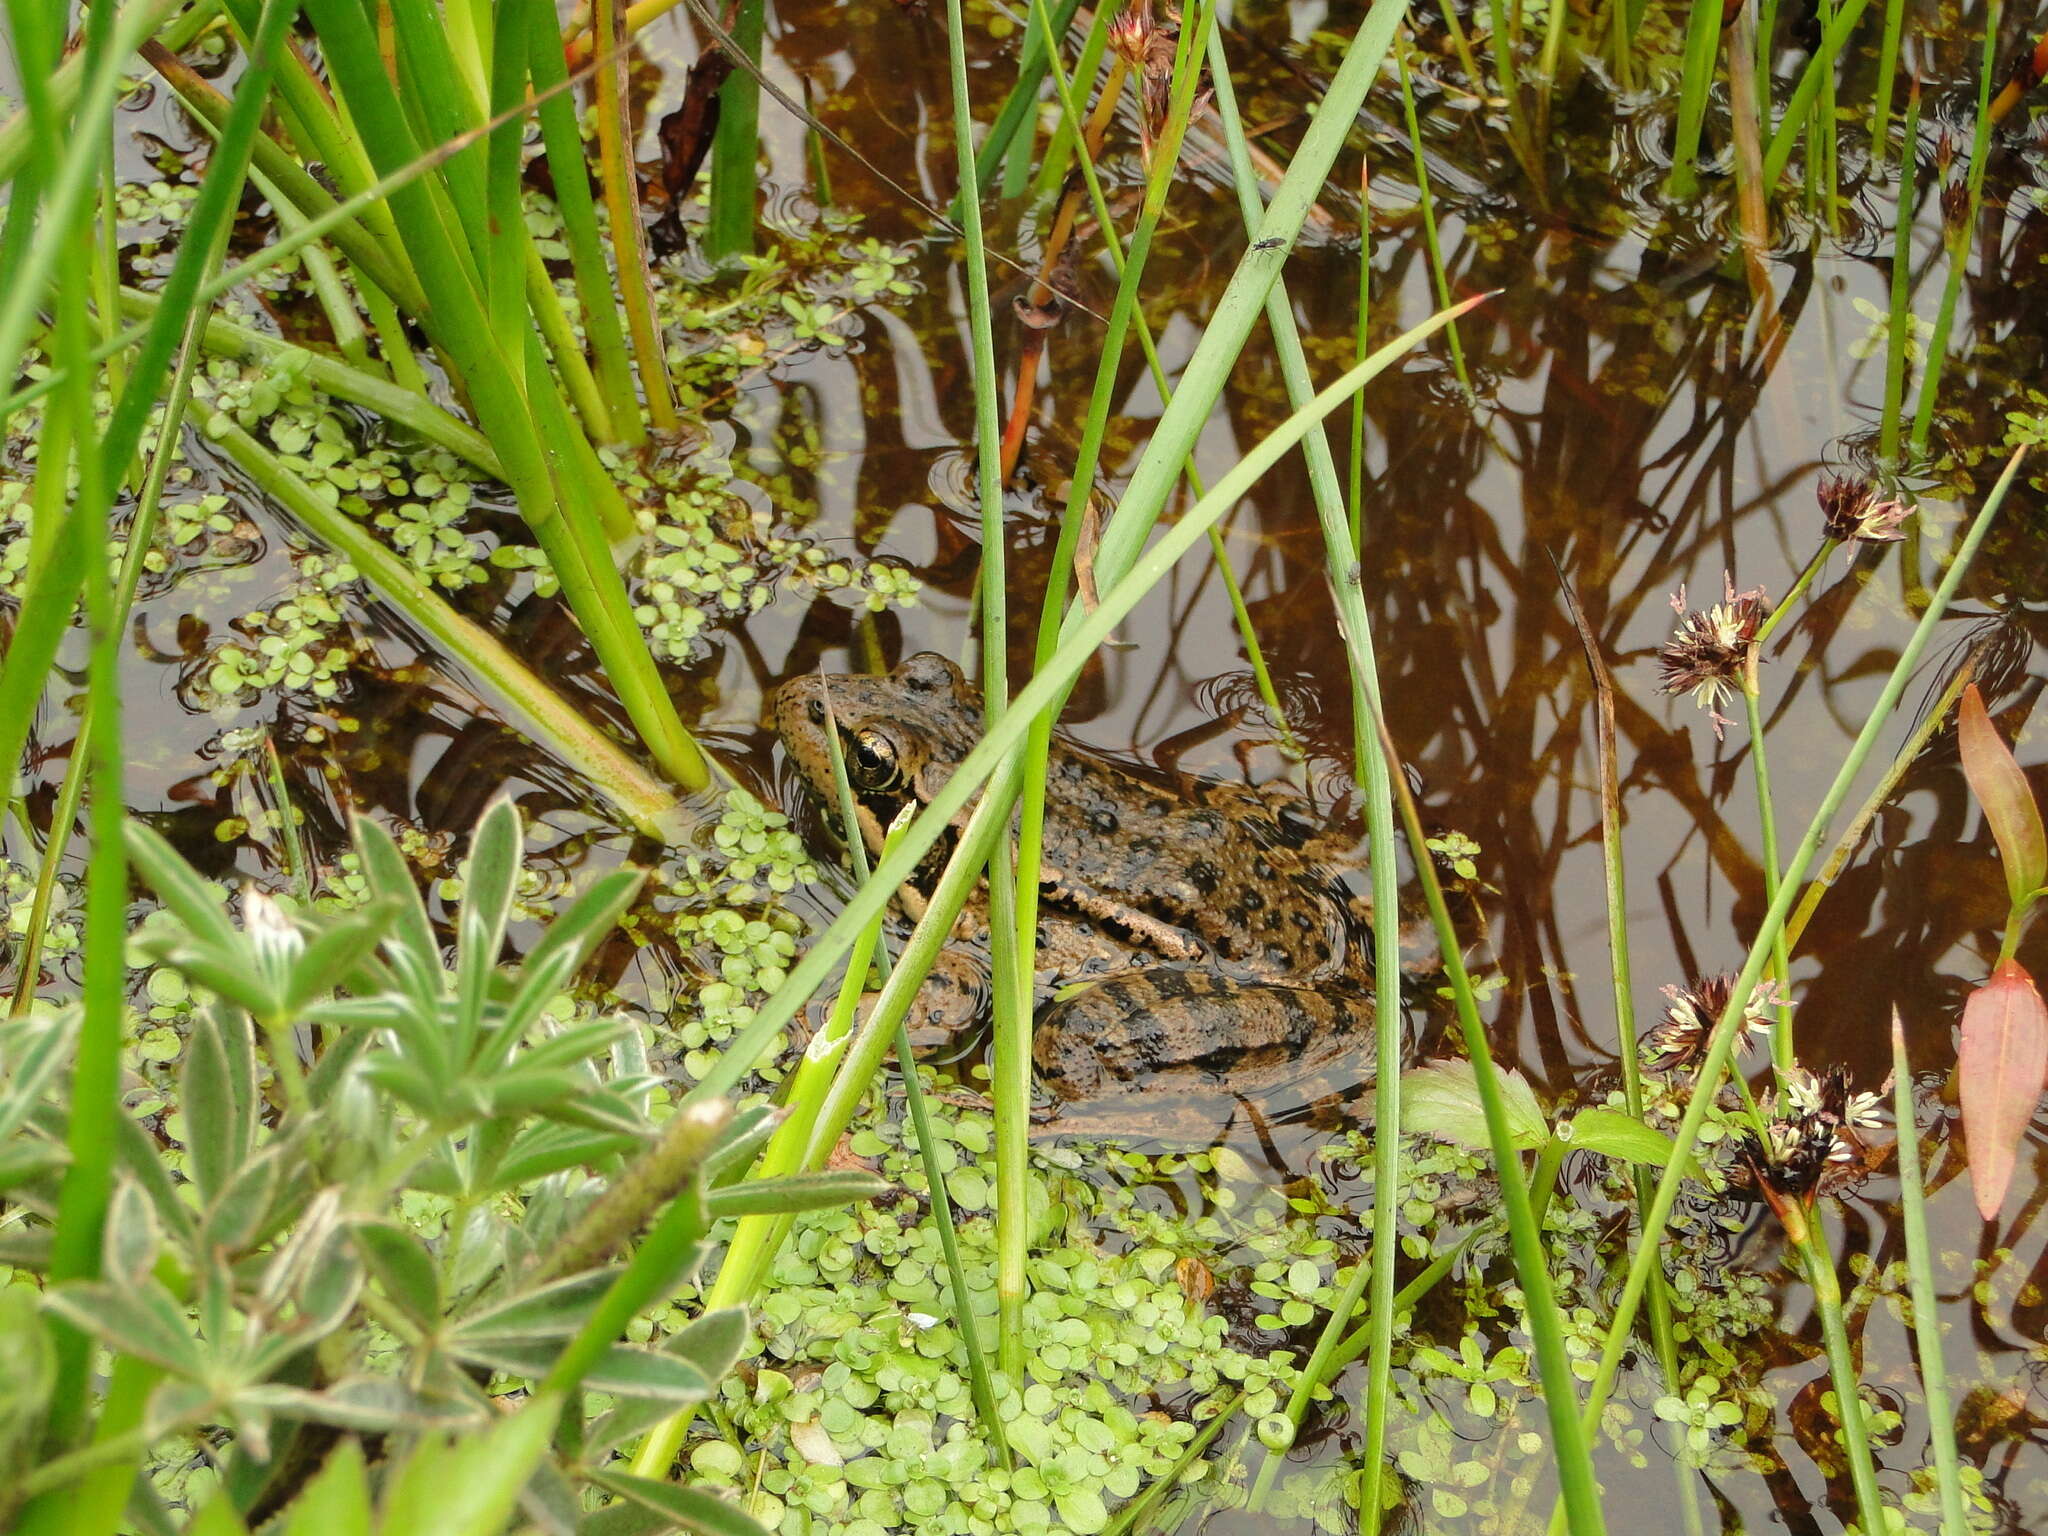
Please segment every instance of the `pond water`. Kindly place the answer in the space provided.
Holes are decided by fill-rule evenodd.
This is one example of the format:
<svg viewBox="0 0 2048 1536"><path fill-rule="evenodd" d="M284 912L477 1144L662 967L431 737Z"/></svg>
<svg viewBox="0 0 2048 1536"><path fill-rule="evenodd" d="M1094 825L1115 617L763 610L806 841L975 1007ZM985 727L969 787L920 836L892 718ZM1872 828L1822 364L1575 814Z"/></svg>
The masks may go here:
<svg viewBox="0 0 2048 1536"><path fill-rule="evenodd" d="M1820 544L1819 475L1873 464L1885 369L1871 319L1888 305L1897 176L1867 164L1868 60L1848 68L1837 228L1786 199L1755 291L1736 260L1724 117L1709 117L1707 193L1681 206L1660 190L1676 104L1584 72L1558 94L1541 191L1506 158L1499 107L1466 94L1439 32L1424 31L1417 87L1445 268L1457 294L1499 291L1457 329L1474 394L1463 393L1441 337L1367 390L1365 583L1391 725L1431 826L1476 843L1466 923L1496 1054L1553 1103L1603 1094L1617 1075L1591 685L1557 573L1574 587L1615 674L1636 1009L1653 1018L1660 984L1737 966L1765 899L1746 735L1656 691L1674 591L1709 601L1725 580L1782 594ZM763 716L768 692L799 671L858 670L926 648L969 658L982 526L972 490L970 373L958 248L873 171L827 150L832 200L883 242L915 242L908 296L864 311L846 347L793 351L745 375L712 428L755 481L816 503L806 531L827 546L915 571L922 598L869 619L841 593L782 599L702 635L677 692L708 745L766 800L793 794ZM2029 1137L2003 1223L1987 1229L1974 1213L1946 1082L1961 999L1995 957L2005 901L1994 849L1945 734L1906 772L1792 957L1799 1055L1874 1090L1889 1071L1888 1017L1899 1009L1921 1084L1936 1247L1965 1459L1982 1467L1999 1531L2048 1530L2042 1136ZM252 776L221 774L223 727L268 727L317 850L339 848L344 804L368 806L455 841L501 786L519 793L543 859L569 865L627 857L632 843L561 766L478 714L467 685L381 610L355 616L376 659L351 671L346 743L320 703L272 692L238 713L192 707L194 639L250 605L245 585L146 587L130 666L133 801L221 871L266 872L256 847L210 834L269 795ZM1764 677L1781 839L1790 845L1849 749L1916 617L1914 600L1995 475L2007 424L2048 347L2048 156L2021 112L1994 142L1976 254L1964 290L1915 542L1835 553L1772 644ZM1146 601L1081 681L1065 721L1088 746L1224 778L1294 779L1322 806L1342 800L1350 773L1349 689L1305 475L1288 459L1230 517L1226 542L1305 763L1279 752L1213 563L1193 557ZM766 67L893 181L943 203L955 185L943 23L918 5L779 0ZM1775 1327L1748 1344L1777 1415L1739 1454L1681 1472L1707 1530L1838 1531L1852 1506L1816 1461L1810 1423L1828 1375L1807 1291L1784 1284ZM2034 708L2048 587L2040 494L2024 485L1965 585L1879 755L1890 753L1969 646L1990 638L1980 677L2024 764L2043 761ZM1198 128L1148 272L1146 308L1169 373L1186 357L1245 243L1212 128ZM1362 5L1301 0L1234 7L1227 30L1245 115L1282 162ZM1938 143L1968 144L1981 14L1912 5L1910 58L1925 80L1913 277L1916 311L1931 315L1941 287ZM1437 308L1397 93L1380 89L1366 118L1373 336L1389 337ZM1355 140L1284 273L1319 377L1350 355L1362 245ZM1928 1457L1910 1334L1893 1286L1856 1306L1865 1380L1899 1413L1878 1454L1893 1489ZM1102 330L1078 309L1051 334L1028 464L1055 481L1071 459ZM1276 364L1255 338L1196 454L1210 481L1287 414ZM1600 1460L1616 1529L1684 1531L1668 1425L1654 1425L1639 1465L1611 1449ZM765 218L800 225L817 215L816 146L803 124L763 102ZM561 611L526 596L498 614L529 656L594 714L612 713ZM1834 1251L1882 1270L1903 1256L1888 1168L1827 1216ZM1059 506L1030 488L1005 506L1014 615L1034 615ZM675 16L646 35L648 118L674 107L695 44ZM1159 404L1133 355L1106 466L1114 491ZM1341 1465L1363 1433L1349 1377L1294 1454ZM255 525L221 541L224 566L281 561L276 527L244 503ZM659 994L688 972L658 950L619 960L621 990ZM1015 31L975 60L975 101L992 112L1014 71ZM992 244L1030 264L1037 234L1012 203L990 205ZM1307 1132L1244 1152L1283 1178L1309 1170ZM1720 1261L1780 1278L1775 1245L1758 1232L1729 1240ZM1075 276L1082 304L1105 310L1114 280L1094 243ZM46 815L65 747L46 738L29 799ZM1014 357L1016 272L996 271L999 336ZM1775 59L1780 101L1807 55L1790 24ZM135 123L179 147L191 131L157 102ZM1413 1024L1426 1048L1443 1039L1449 1012L1418 1000ZM1133 156L1108 161L1112 197L1138 186ZM2019 956L2037 974L2048 968L2048 927ZM1661 1390L1640 1374L1621 1391L1646 1411ZM1272 1520L1219 1513L1204 1528L1248 1531ZM1030 636L1015 620L1013 675L1027 670ZM1420 1529L1466 1529L1422 1501ZM1529 1429L1473 1422L1473 1440Z"/></svg>

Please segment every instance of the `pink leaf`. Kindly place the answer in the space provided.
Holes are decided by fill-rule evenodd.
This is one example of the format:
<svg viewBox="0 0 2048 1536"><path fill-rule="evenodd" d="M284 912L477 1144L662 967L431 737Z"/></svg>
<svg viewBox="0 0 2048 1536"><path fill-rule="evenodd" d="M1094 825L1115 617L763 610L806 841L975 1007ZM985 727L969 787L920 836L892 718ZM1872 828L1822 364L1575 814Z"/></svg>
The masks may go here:
<svg viewBox="0 0 2048 1536"><path fill-rule="evenodd" d="M1980 1214L1988 1221L1996 1219L2011 1179L2017 1154L2043 1092L2044 1074L2048 1074L2048 1009L2028 972L2010 959L2000 962L1989 980L1971 993L1963 1012L1957 1074L1963 1125L1969 1143L1971 1180Z"/></svg>
<svg viewBox="0 0 2048 1536"><path fill-rule="evenodd" d="M2044 833L2043 818L2026 776L1993 725L1974 683L1965 690L1959 710L1958 731L1962 764L1969 783L1984 812L2000 851L2011 901L2016 907L2048 881L2048 833Z"/></svg>

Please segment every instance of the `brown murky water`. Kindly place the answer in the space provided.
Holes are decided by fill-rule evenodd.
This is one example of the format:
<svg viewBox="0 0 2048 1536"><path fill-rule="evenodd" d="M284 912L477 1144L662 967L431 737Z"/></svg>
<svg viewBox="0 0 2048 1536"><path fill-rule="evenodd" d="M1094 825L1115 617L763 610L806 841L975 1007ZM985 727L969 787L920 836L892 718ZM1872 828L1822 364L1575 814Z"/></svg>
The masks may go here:
<svg viewBox="0 0 2048 1536"><path fill-rule="evenodd" d="M1559 98L1547 198L1505 163L1496 116L1424 76L1418 81L1446 262L1458 291L1502 290L1459 328L1477 399L1462 397L1441 341L1368 391L1366 587L1393 729L1432 821L1479 844L1481 966L1506 978L1489 1011L1496 1053L1556 1100L1610 1080L1616 1057L1601 876L1592 692L1551 562L1572 581L1616 671L1637 1008L1650 1017L1658 984L1734 965L1765 902L1744 732L1718 743L1701 712L1654 691L1671 591L1713 595L1724 576L1781 593L1820 542L1817 473L1871 461L1884 367L1859 344L1887 301L1895 182L1867 175L1861 119L1844 129L1841 230L1782 209L1762 306L1733 267L1724 174L1698 206L1668 207L1658 190L1673 101L1619 95L1589 74ZM1980 1227L1938 1097L1963 991L1989 967L2005 905L1994 851L1947 742L1936 741L1882 812L1794 957L1799 1054L1874 1089L1887 1071L1886 1019L1899 1007L1938 1128L1930 1167L1953 1387L1965 1402L1964 1455L1983 1468L2003 1532L2048 1530L2048 1418L2042 1137L2025 1148L2007 1225ZM748 377L733 407L734 450L771 474L792 417L816 437L817 535L918 570L925 600L875 623L887 660L924 648L967 658L981 523L971 495L971 385L956 247L941 238L922 247L918 294L839 354L797 354ZM1147 601L1077 691L1066 722L1085 743L1226 776L1293 774L1329 798L1348 775L1348 693L1306 481L1289 460L1233 515L1227 540L1307 765L1289 766L1272 747L1220 581L1194 558ZM490 794L510 783L561 860L622 857L629 846L561 767L491 723L388 616L369 615L383 674L361 676L349 709L364 728L327 778L323 716L268 701L232 723L271 727L317 846L337 847L348 801L459 838ZM893 177L942 202L954 185L943 33L933 15L885 0L777 4L770 70ZM1859 728L1913 622L1900 556L1838 553L1775 641L1768 670L1773 779L1789 847ZM1996 146L1940 422L1953 451L1995 451L2015 392L2042 377L2048 161L2020 113ZM153 653L131 659L132 800L223 862L257 855L213 843L210 827L261 790L206 778L221 722L179 703L183 634L231 619L176 589L145 600L138 623ZM776 783L761 701L797 670L864 666L848 604L776 603L711 643L680 691L710 744L768 795ZM1907 700L1920 703L1968 644L2001 625L1985 691L2030 765L2047 585L2040 494L2017 494ZM1780 1405L1774 1472L1714 1470L1699 1485L1708 1529L1834 1530L1847 1503L1793 1438L1827 1374L1805 1293L1788 1287L1768 1380ZM1183 177L1150 268L1147 310L1169 370L1186 356L1244 241L1213 160ZM1241 5L1229 33L1245 111L1284 160L1311 92L1361 5ZM1374 336L1395 334L1435 308L1397 97L1386 89L1369 112ZM1322 376L1350 349L1360 250L1356 152L1346 156L1285 277ZM1966 144L1980 21L1914 8L1912 55L1928 84L1919 173L1923 206L1935 203L1934 143L1945 128ZM1908 1327L1881 1303L1862 1320L1866 1378L1907 1418L1879 1454L1893 1490L1926 1458ZM1070 459L1101 331L1077 312L1051 338L1033 452L1055 466ZM1211 479L1287 413L1276 367L1255 341L1199 447ZM1617 1529L1681 1530L1668 1462L1607 1456L1601 1466ZM522 649L595 711L605 711L575 637L552 605L530 601L502 618ZM1829 1219L1834 1250L1887 1264L1902 1257L1891 1179L1879 1176ZM832 194L883 240L923 238L930 222L860 166L832 159ZM811 187L804 128L764 102L768 215L801 216ZM1032 612L1054 530L1048 503L1020 491L1005 509L1017 614ZM693 43L673 17L649 33L654 114L674 106ZM1109 473L1129 468L1158 403L1132 352ZM1341 1458L1362 1432L1343 1390L1296 1455ZM1916 561L1931 584L1963 505L1935 494ZM1932 206L1915 242L1916 307L1931 313L1942 279ZM992 110L1014 68L1007 45L977 61L975 96ZM1033 236L1010 207L993 210L992 239L1029 261ZM1083 302L1105 309L1113 282L1093 249L1078 278ZM41 759L29 804L46 817L65 745ZM175 144L191 137L158 107L137 119ZM2036 974L2048 968L2047 924L2021 950ZM1863 111L1869 67L1851 69L1843 100ZM1806 57L1787 29L1778 72L1787 82ZM998 272L999 306L1021 285Z"/></svg>

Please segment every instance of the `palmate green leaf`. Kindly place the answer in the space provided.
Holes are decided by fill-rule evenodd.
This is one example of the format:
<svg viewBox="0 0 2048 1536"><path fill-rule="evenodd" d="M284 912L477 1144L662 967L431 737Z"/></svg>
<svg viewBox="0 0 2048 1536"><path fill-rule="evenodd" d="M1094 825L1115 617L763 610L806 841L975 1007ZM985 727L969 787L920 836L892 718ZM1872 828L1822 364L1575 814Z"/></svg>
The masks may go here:
<svg viewBox="0 0 2048 1536"><path fill-rule="evenodd" d="M1483 1106L1472 1062L1461 1058L1451 1058L1411 1070L1402 1077L1402 1130L1411 1134L1426 1134L1483 1152L1491 1146ZM1496 1074L1508 1116L1511 1144L1519 1151L1537 1151L1550 1140L1550 1128L1531 1086L1520 1073L1505 1070Z"/></svg>
<svg viewBox="0 0 2048 1536"><path fill-rule="evenodd" d="M67 1150L59 1143L47 1141L33 1141L22 1139L0 1148L0 1193L31 1184L68 1165L70 1158Z"/></svg>
<svg viewBox="0 0 2048 1536"><path fill-rule="evenodd" d="M565 1169L593 1164L612 1156L639 1149L646 1141L643 1133L590 1128L579 1124L551 1121L528 1125L519 1132L483 1191L493 1193L517 1189Z"/></svg>
<svg viewBox="0 0 2048 1536"><path fill-rule="evenodd" d="M197 1221L164 1163L161 1150L156 1142L133 1116L119 1115L112 1121L118 1163L149 1195L158 1221L181 1242L190 1243L196 1235Z"/></svg>
<svg viewBox="0 0 2048 1536"><path fill-rule="evenodd" d="M371 1502L366 1463L360 1444L350 1437L336 1447L320 1470L292 1506L285 1536L371 1536Z"/></svg>
<svg viewBox="0 0 2048 1536"><path fill-rule="evenodd" d="M33 1291L18 1286L0 1290L0 1487L11 1485L38 1454L57 1373L56 1349ZM5 1495L0 1493L0 1511L5 1509Z"/></svg>
<svg viewBox="0 0 2048 1536"><path fill-rule="evenodd" d="M349 1377L320 1392L276 1383L250 1384L235 1394L236 1401L277 1415L368 1433L445 1431L479 1426L489 1421L483 1408L471 1401L414 1392L398 1379L382 1376Z"/></svg>
<svg viewBox="0 0 2048 1536"><path fill-rule="evenodd" d="M53 1015L23 1017L0 1024L0 1072L4 1072L4 1085L0 1085L0 1144L6 1144L29 1121L43 1101L45 1092L63 1070L75 1037L76 1011L67 1009Z"/></svg>
<svg viewBox="0 0 2048 1536"><path fill-rule="evenodd" d="M638 894L645 879L645 871L628 867L608 872L577 897L548 927L522 962L519 987L506 1008L506 1022L522 1035L563 982L550 979L571 977L611 932Z"/></svg>
<svg viewBox="0 0 2048 1536"><path fill-rule="evenodd" d="M154 1278L135 1284L110 1284L102 1282L73 1282L47 1291L44 1306L112 1350L155 1364L171 1374L195 1380L205 1376L207 1360L181 1308Z"/></svg>
<svg viewBox="0 0 2048 1536"><path fill-rule="evenodd" d="M280 1148L272 1146L244 1162L214 1200L209 1203L201 1225L201 1242L209 1249L238 1255L262 1234L283 1180L284 1166Z"/></svg>
<svg viewBox="0 0 2048 1536"><path fill-rule="evenodd" d="M480 1032L489 985L501 953L522 856L523 840L519 813L508 796L499 795L486 808L473 834L457 927L456 1002L457 1060L469 1060Z"/></svg>
<svg viewBox="0 0 2048 1536"><path fill-rule="evenodd" d="M734 1306L703 1315L662 1342L660 1352L688 1359L707 1379L718 1383L731 1370L745 1346L748 1323L747 1309ZM635 1439L665 1417L669 1410L655 1401L624 1401L589 1428L586 1437L586 1453L595 1455Z"/></svg>
<svg viewBox="0 0 2048 1536"><path fill-rule="evenodd" d="M745 1180L707 1192L706 1205L712 1218L760 1214L789 1214L842 1205L876 1197L893 1187L888 1181L874 1174L858 1170L837 1170L825 1172L791 1175L765 1180Z"/></svg>
<svg viewBox="0 0 2048 1536"><path fill-rule="evenodd" d="M399 914L399 902L381 897L346 915L322 915L319 928L308 938L301 953L294 959L283 1002L286 1017L295 1016L309 1004L329 994L346 980L375 949Z"/></svg>
<svg viewBox="0 0 2048 1536"><path fill-rule="evenodd" d="M224 1004L203 1010L193 1022L181 1076L181 1091L186 1131L186 1169L204 1204L211 1204L251 1152L256 1121L256 1071L253 1033L246 1013Z"/></svg>
<svg viewBox="0 0 2048 1536"><path fill-rule="evenodd" d="M352 1235L359 1255L387 1298L424 1330L432 1333L443 1320L443 1295L436 1263L413 1231L399 1223L365 1219L353 1224Z"/></svg>
<svg viewBox="0 0 2048 1536"><path fill-rule="evenodd" d="M585 1515L576 1527L576 1536L662 1536L677 1529L678 1522L649 1506L622 1501Z"/></svg>
<svg viewBox="0 0 2048 1536"><path fill-rule="evenodd" d="M148 1276L162 1247L162 1230L148 1196L132 1178L122 1178L109 1202L103 1239L102 1277L113 1284L139 1283Z"/></svg>
<svg viewBox="0 0 2048 1536"><path fill-rule="evenodd" d="M660 1403L663 1413L704 1401L715 1393L718 1385L686 1360L661 1352L618 1343L606 1346L582 1377L583 1387L623 1399ZM477 1340L466 1337L450 1341L448 1353L466 1362L509 1375L539 1381L552 1369L560 1352L556 1344L546 1341Z"/></svg>
<svg viewBox="0 0 2048 1536"><path fill-rule="evenodd" d="M765 1528L739 1508L705 1491L616 1472L597 1471L590 1474L591 1482L641 1507L664 1515L677 1528L704 1536L769 1536Z"/></svg>
<svg viewBox="0 0 2048 1536"><path fill-rule="evenodd" d="M715 1381L723 1378L736 1364L745 1348L749 1326L749 1312L745 1306L733 1306L705 1313L664 1341L662 1350L690 1361L707 1377Z"/></svg>
<svg viewBox="0 0 2048 1536"><path fill-rule="evenodd" d="M620 1271L613 1268L586 1271L521 1294L463 1318L450 1333L450 1343L497 1342L558 1341L575 1334Z"/></svg>

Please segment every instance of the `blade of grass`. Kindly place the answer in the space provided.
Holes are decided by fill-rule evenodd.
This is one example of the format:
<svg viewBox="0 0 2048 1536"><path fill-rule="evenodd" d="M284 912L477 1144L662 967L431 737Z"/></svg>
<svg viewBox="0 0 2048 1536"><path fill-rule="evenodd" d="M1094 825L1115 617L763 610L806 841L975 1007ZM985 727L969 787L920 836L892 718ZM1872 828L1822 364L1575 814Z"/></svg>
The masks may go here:
<svg viewBox="0 0 2048 1536"><path fill-rule="evenodd" d="M423 318L459 371L484 429L498 452L523 516L546 552L568 602L650 755L686 789L708 784L711 768L682 725L637 625L595 509L609 499L590 470L591 454L543 366L526 369L533 389L523 397L502 348L523 346L538 354L539 337L493 338L462 245L449 225L448 206L432 176L394 191L391 202L431 303ZM367 20L348 0L309 0L337 86L352 101L355 120L363 126L373 163L385 175L419 156Z"/></svg>
<svg viewBox="0 0 2048 1536"><path fill-rule="evenodd" d="M759 195L759 90L755 73L742 66L724 82L719 91L719 115L710 155L709 216L705 237L705 255L715 265L726 265L754 251L756 214ZM730 33L741 57L759 69L765 28L765 0L739 0Z"/></svg>
<svg viewBox="0 0 2048 1536"><path fill-rule="evenodd" d="M1618 1042L1625 1108L1630 1118L1647 1124L1633 995L1632 962L1627 920L1627 893L1621 831L1622 817L1614 687L1599 641L1561 567L1557 568L1560 588L1581 643L1595 695L1604 892ZM1649 1311L1654 1349L1668 1392L1680 1391L1677 1344L1666 1278L1660 1269L1654 1272L1648 1289ZM1682 1463L1674 1462L1674 1472L1687 1536L1699 1536L1702 1523L1692 1479ZM1631 1169L1639 1221L1646 1218L1654 1195L1648 1169L1638 1166Z"/></svg>
<svg viewBox="0 0 2048 1536"><path fill-rule="evenodd" d="M2001 0L1988 0L1977 104L1978 109L1966 179L1966 210L1956 227L1947 232L1948 269L1941 303L1937 311L1934 330L1927 345L1910 440L1910 450L1915 459L1925 454L1954 318L1982 202L1982 187L1992 122L1988 107L2003 5Z"/></svg>
<svg viewBox="0 0 2048 1536"><path fill-rule="evenodd" d="M1838 61L1870 0L1845 0L1826 29L1819 49L1808 59L1764 156L1763 187L1767 196L1777 187L1793 150L1811 122L1814 106L1825 80L1832 79Z"/></svg>
<svg viewBox="0 0 2048 1536"><path fill-rule="evenodd" d="M998 1338L1000 1366L1019 1391L1025 1378L1023 1321L1029 1229L1028 1126L1031 1088L1032 1024L1027 934L1036 929L1029 913L1019 913L1009 838L1004 835L991 850L989 878L994 1025L991 1086L995 1121ZM1005 530L1001 462L1002 432L986 257L979 196L962 196L967 313L973 369L977 491L982 531L979 597L984 721L992 729L1008 708ZM947 35L956 165L963 190L977 186L962 0L947 0ZM902 1051L906 1079L915 1079L915 1063ZM983 1410L993 1430L995 1423L992 1395ZM962 1333L972 1335L972 1318L960 1317ZM1027 866L1035 888L1035 861Z"/></svg>
<svg viewBox="0 0 2048 1536"><path fill-rule="evenodd" d="M595 113L600 151L600 173L620 297L649 424L666 434L677 427L674 397L646 283L648 264L644 229L640 218L627 81L629 49L618 18L616 0L595 0L595 35L611 56L595 75ZM644 436L637 413L630 419L613 423L629 443L638 443ZM729 79L720 98L734 86Z"/></svg>
<svg viewBox="0 0 2048 1536"><path fill-rule="evenodd" d="M1327 433L1319 424L1304 438L1303 451L1324 546L1326 570L1341 617L1358 638L1352 674L1355 733L1362 743L1354 769L1365 805L1375 922L1375 1125L1394 1128L1400 1124L1400 1076L1403 1063L1403 1024L1395 830L1390 768L1376 735L1365 728L1369 710L1378 708L1379 686L1371 627L1357 573L1364 553L1362 496L1355 491L1348 506ZM1368 1536L1378 1530L1391 1356L1403 1145L1397 1133L1375 1137L1375 1197L1372 1260L1353 1279L1358 1293L1341 1299L1315 1349L1319 1355L1336 1348L1335 1334L1369 1284L1372 1296L1373 1359L1368 1376L1360 1506ZM1240 209L1248 235L1259 225L1264 212L1220 29L1212 25L1206 41L1218 117L1230 153ZM1284 280L1267 296L1266 317L1290 403L1298 409L1312 397L1311 375ZM1298 1428L1315 1383L1312 1368L1288 1405L1288 1417ZM1363 284L1355 352L1365 356L1366 319ZM1278 1470L1279 1457L1270 1455L1258 1476L1265 1485ZM1362 431L1359 401L1354 399L1354 444Z"/></svg>
<svg viewBox="0 0 2048 1536"><path fill-rule="evenodd" d="M1490 1046L1415 805L1382 714L1375 705L1372 721L1392 770L1389 777L1443 956L1446 981L1453 996L1481 1101L1508 1222L1515 1271L1523 1292L1525 1321L1534 1343L1566 1525L1572 1536L1599 1536L1605 1528L1590 1446L1595 1429L1579 1420L1576 1379L1565 1347L1564 1330L1548 1268L1547 1255L1492 1060ZM1347 631L1346 644L1355 646L1358 640Z"/></svg>
<svg viewBox="0 0 2048 1536"><path fill-rule="evenodd" d="M1894 470L1899 464L1905 374L1911 329L1912 243L1917 187L1917 138L1921 102L1920 83L1917 75L1909 84L1896 208L1887 336L1886 365L1880 436L1880 460Z"/></svg>
<svg viewBox="0 0 2048 1536"><path fill-rule="evenodd" d="M1710 1L1688 6L1678 109L1670 170L1666 182L1667 195L1676 200L1690 199L1697 191L1698 182L1695 168L1720 40L1721 6Z"/></svg>
<svg viewBox="0 0 2048 1536"><path fill-rule="evenodd" d="M1431 273L1439 305L1446 306L1451 302L1451 292L1435 221L1433 199L1413 96L1407 57L1409 44L1405 37L1397 42L1396 53L1402 106L1417 184L1419 206ZM1472 389L1456 327L1450 325L1445 333L1456 377L1469 397Z"/></svg>
<svg viewBox="0 0 2048 1536"><path fill-rule="evenodd" d="M1968 1536L1971 1529L1965 1504L1955 1432L1956 1424L1946 1377L1944 1332L1927 1219L1913 1078L1898 1010L1895 1006L1890 1020L1902 1221L1917 1354L1920 1362L1923 1398L1940 1502L1942 1536Z"/></svg>

